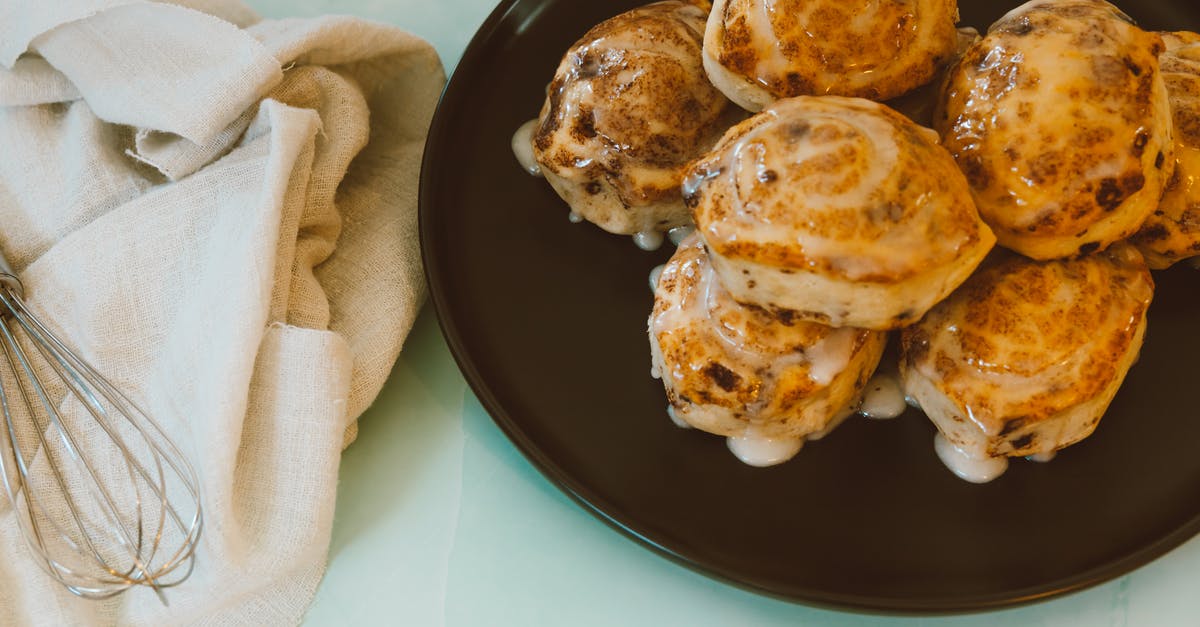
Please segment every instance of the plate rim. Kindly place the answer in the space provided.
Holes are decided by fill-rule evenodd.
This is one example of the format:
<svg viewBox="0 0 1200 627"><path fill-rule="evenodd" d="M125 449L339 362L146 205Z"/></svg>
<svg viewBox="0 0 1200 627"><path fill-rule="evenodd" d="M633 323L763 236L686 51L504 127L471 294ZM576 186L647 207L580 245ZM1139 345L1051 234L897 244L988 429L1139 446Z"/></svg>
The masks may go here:
<svg viewBox="0 0 1200 627"><path fill-rule="evenodd" d="M941 599L934 597L911 599L835 593L804 587L799 592L787 591L690 557L685 549L672 548L670 540L637 529L611 501L584 486L540 447L495 395L472 356L451 305L443 266L435 252L435 191L431 173L442 149L440 140L450 131L451 109L462 106L463 75L479 62L484 50L511 12L521 5L557 3L565 0L501 0L473 34L440 96L429 129L422 156L418 190L418 230L424 276L442 335L460 372L486 412L514 446L539 473L585 511L652 553L713 579L753 593L794 604L864 614L906 616L932 616L977 613L1006 609L1054 599L1100 585L1143 567L1200 534L1200 512L1180 527L1121 557L1048 584L995 593Z"/></svg>

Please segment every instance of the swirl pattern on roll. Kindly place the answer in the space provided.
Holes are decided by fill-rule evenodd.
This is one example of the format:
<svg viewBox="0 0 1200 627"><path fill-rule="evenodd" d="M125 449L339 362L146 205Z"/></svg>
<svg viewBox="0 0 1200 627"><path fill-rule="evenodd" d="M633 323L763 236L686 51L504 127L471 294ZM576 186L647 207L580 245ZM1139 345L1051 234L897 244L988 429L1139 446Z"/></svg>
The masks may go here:
<svg viewBox="0 0 1200 627"><path fill-rule="evenodd" d="M700 60L702 33L709 3L670 0L641 7L614 17L592 28L566 52L550 84L533 138L535 159L551 184L576 212L607 230L622 233L668 228L686 222L687 216L678 195L682 168L711 145L737 117L738 110L707 80Z"/></svg>
<svg viewBox="0 0 1200 627"><path fill-rule="evenodd" d="M693 426L715 434L737 437L801 438L825 431L846 415L878 364L886 337L885 333L852 328L835 329L823 325L801 322L759 307L739 305L718 282L701 241L695 234L684 241L661 273L655 295L655 305L648 324L652 358L677 416Z"/></svg>
<svg viewBox="0 0 1200 627"><path fill-rule="evenodd" d="M987 35L968 50L950 73L934 124L968 178L981 215L996 232L1000 244L1032 258L1049 259L1092 253L1133 234L1154 210L1174 163L1170 109L1158 62L1164 44L1158 35L1143 31L1115 7L1100 0L1035 0L1015 9L991 26Z"/></svg>
<svg viewBox="0 0 1200 627"><path fill-rule="evenodd" d="M776 99L801 95L843 95L881 100L896 97L931 80L939 66L953 55L956 44L957 9L955 0L871 0L851 3L840 0L716 0L705 31L705 65L714 81L733 101L754 112Z"/></svg>
<svg viewBox="0 0 1200 627"><path fill-rule="evenodd" d="M929 312L921 322L902 331L901 370L906 389L953 444L974 457L1027 455L1052 452L1091 434L1139 352L1146 325L1146 313L1153 295L1153 281L1142 257L1134 247L1121 243L1104 252L1077 259L1038 262L1008 252L997 256L952 295Z"/></svg>
<svg viewBox="0 0 1200 627"><path fill-rule="evenodd" d="M835 325L894 328L913 321L967 278L995 241L977 214L965 180L948 153L938 145L936 135L887 107L866 100L835 97L802 97L781 100L729 131L708 155L691 166L683 185L684 196L725 285L740 302L798 311L800 318Z"/></svg>

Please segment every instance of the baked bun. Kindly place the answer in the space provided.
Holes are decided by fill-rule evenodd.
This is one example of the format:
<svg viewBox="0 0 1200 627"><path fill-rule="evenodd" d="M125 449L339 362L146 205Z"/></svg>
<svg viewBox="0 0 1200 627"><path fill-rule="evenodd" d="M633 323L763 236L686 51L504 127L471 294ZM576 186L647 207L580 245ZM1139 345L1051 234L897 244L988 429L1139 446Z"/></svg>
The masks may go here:
<svg viewBox="0 0 1200 627"><path fill-rule="evenodd" d="M712 82L734 101L747 110L758 111L776 99L801 95L840 95L882 100L894 98L931 80L940 65L953 55L956 45L957 6L955 0L870 0L866 2L846 2L842 0L716 0L708 20L704 38L704 65Z"/></svg>
<svg viewBox="0 0 1200 627"><path fill-rule="evenodd" d="M1141 229L1132 239L1145 256L1151 269L1164 269L1180 260L1200 255L1200 34L1188 32L1160 33L1167 49L1160 57L1161 70L1168 93L1173 115L1175 140L1175 166L1158 207L1144 223Z"/></svg>
<svg viewBox="0 0 1200 627"><path fill-rule="evenodd" d="M795 319L830 325L886 330L913 323L966 279L994 244L995 238L976 213L966 182L949 154L937 144L936 135L885 106L862 99L834 97L799 97L779 101L728 131L711 152L691 166L684 184L684 195L722 283L736 300L774 311L787 309Z"/></svg>
<svg viewBox="0 0 1200 627"><path fill-rule="evenodd" d="M906 393L918 403L946 440L970 459L1047 454L1090 436L1138 355L1146 326L1146 312L1153 295L1153 280L1138 250L1122 242L1101 253L1071 260L1039 262L1006 252L998 255L947 299L902 333L900 369Z"/></svg>
<svg viewBox="0 0 1200 627"><path fill-rule="evenodd" d="M737 109L707 80L699 57L708 4L670 0L652 4L616 16L592 28L565 53L552 82L533 137L534 157L550 184L578 215L610 232L627 234L645 231L664 231L689 221L679 193L682 168L711 145L737 116Z"/></svg>
<svg viewBox="0 0 1200 627"><path fill-rule="evenodd" d="M801 321L757 307L740 305L722 288L708 260L703 243L695 234L684 240L659 277L648 328L654 371L661 377L676 418L699 429L726 437L793 440L798 443L815 434L823 434L852 412L860 393L878 365L886 339L886 333L850 328L837 329Z"/></svg>
<svg viewBox="0 0 1200 627"><path fill-rule="evenodd" d="M946 146L965 172L981 215L994 230L1000 244L1037 260L1068 257L1104 249L1134 233L1155 209L1174 163L1170 109L1157 58L1164 47L1159 35L1142 31L1115 7L1099 0L1035 0L1014 10L991 26L987 35L967 51L951 72L934 122Z"/></svg>

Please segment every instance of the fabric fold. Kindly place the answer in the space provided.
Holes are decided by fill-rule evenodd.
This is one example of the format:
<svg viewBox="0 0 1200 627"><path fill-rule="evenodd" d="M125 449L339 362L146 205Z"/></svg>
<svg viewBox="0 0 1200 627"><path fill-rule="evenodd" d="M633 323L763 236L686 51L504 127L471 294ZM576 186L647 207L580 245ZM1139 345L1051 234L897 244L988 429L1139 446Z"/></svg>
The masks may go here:
<svg viewBox="0 0 1200 627"><path fill-rule="evenodd" d="M354 436L354 421L379 393L425 296L415 220L417 179L424 139L445 75L430 45L396 28L344 17L266 22L231 0L193 0L173 4L72 0L52 8L26 0L0 6L0 96L0 246L20 274L32 309L66 333L81 353L143 405L180 443L201 476L206 522L195 573L184 585L168 591L169 609L143 588L101 603L79 600L36 571L9 508L0 507L0 615L20 624L275 624L299 622L323 572L332 523L340 451Z"/></svg>
<svg viewBox="0 0 1200 627"><path fill-rule="evenodd" d="M80 98L80 94L68 78L40 57L22 57L15 62L10 70L0 70L0 106L25 106L73 101Z"/></svg>
<svg viewBox="0 0 1200 627"><path fill-rule="evenodd" d="M84 19L106 9L143 1L144 0L59 0L55 2L40 3L31 7L31 3L15 0L6 0L0 3L0 65L11 68L16 60L27 50L31 42L40 35L62 24Z"/></svg>
<svg viewBox="0 0 1200 627"><path fill-rule="evenodd" d="M282 78L280 64L258 40L229 23L199 11L179 6L146 2L105 9L85 19L65 23L35 38L30 47L69 79L104 121L176 134L198 144L206 143L228 126Z"/></svg>

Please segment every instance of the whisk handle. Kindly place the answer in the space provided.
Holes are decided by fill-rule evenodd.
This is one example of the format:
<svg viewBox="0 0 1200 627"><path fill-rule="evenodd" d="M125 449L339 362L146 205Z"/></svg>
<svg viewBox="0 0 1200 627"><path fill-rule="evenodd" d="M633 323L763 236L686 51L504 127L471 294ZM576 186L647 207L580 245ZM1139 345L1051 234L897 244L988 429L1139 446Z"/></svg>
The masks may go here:
<svg viewBox="0 0 1200 627"><path fill-rule="evenodd" d="M16 274L7 261L2 252L0 252L0 285L8 289L18 296L23 296L23 286Z"/></svg>

